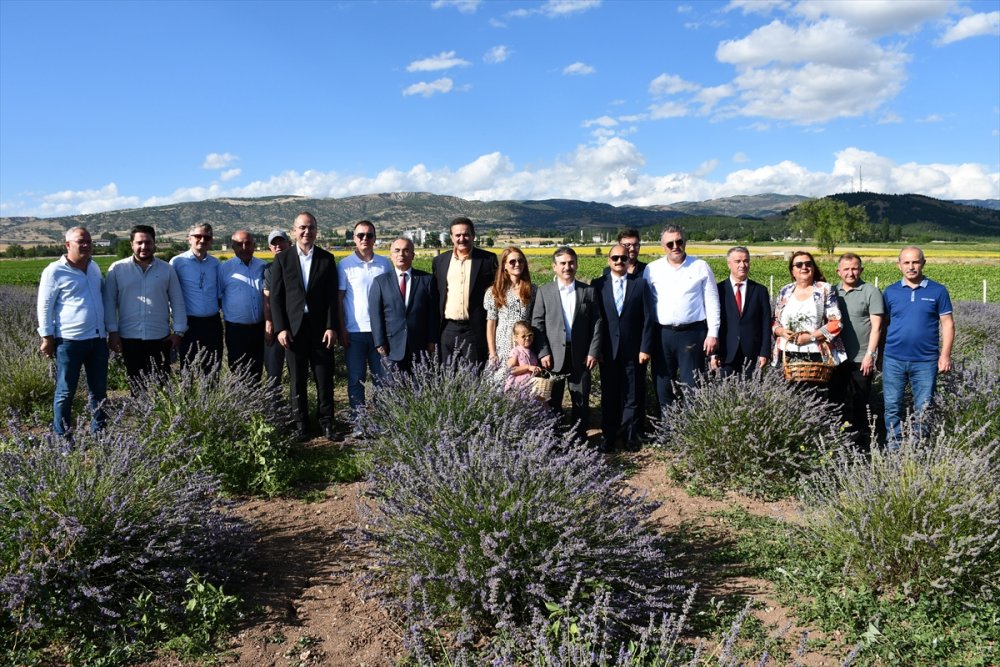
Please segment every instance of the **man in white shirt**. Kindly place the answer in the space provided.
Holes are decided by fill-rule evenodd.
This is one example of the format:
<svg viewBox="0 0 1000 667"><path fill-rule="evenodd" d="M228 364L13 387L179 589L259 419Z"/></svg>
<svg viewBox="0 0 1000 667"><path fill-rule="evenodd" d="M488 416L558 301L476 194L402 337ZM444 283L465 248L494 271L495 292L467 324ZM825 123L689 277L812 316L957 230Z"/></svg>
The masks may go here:
<svg viewBox="0 0 1000 667"><path fill-rule="evenodd" d="M353 419L365 404L365 391L364 382L369 368L375 379L383 375L383 363L374 343L369 313L369 291L376 277L393 269L389 259L374 253L376 235L375 224L365 219L354 224L353 232L355 251L337 263L338 274L340 323L339 340L345 351L348 380L348 396Z"/></svg>
<svg viewBox="0 0 1000 667"><path fill-rule="evenodd" d="M597 364L600 356L603 324L595 290L591 286L576 280L577 256L573 248L561 247L554 252L553 263L554 281L539 286L533 308L531 325L539 333L535 343L539 346L538 354L542 368L559 375L568 375L571 404L571 419L575 426L578 440L586 440L589 423L589 400L592 370ZM561 380L553 385L550 407L561 413L566 380Z"/></svg>
<svg viewBox="0 0 1000 667"><path fill-rule="evenodd" d="M92 238L84 227L74 227L67 231L65 238L66 254L43 270L38 290L37 311L42 354L56 362L56 387L53 405L53 432L64 436L72 427L71 410L78 383L81 368L85 368L89 394L89 405L92 416L91 431L98 431L105 423L104 404L106 397L109 354L106 339L102 291L104 283L99 267L91 260Z"/></svg>
<svg viewBox="0 0 1000 667"><path fill-rule="evenodd" d="M713 272L705 261L686 254L686 240L682 229L675 225L668 225L660 237L665 256L650 263L644 273L649 289L650 306L658 326L653 345L653 370L661 412L676 400L674 382L677 375L681 384L694 386L697 375L703 371L706 357L716 352L720 325L720 305L717 285Z"/></svg>
<svg viewBox="0 0 1000 667"><path fill-rule="evenodd" d="M265 331L264 318L263 283L264 261L253 256L257 246L248 230L239 230L230 237L235 256L220 265L219 276L226 348L228 365L232 369L239 364L247 365L253 378L259 379L263 370L264 340Z"/></svg>
<svg viewBox="0 0 1000 667"><path fill-rule="evenodd" d="M188 327L184 300L176 273L168 263L155 257L155 229L146 225L137 225L129 232L133 256L113 263L108 271L104 295L104 309L109 348L122 354L128 377L134 381L144 374L169 372L170 351L179 349L182 337Z"/></svg>
<svg viewBox="0 0 1000 667"><path fill-rule="evenodd" d="M172 258L170 262L176 273L182 290L188 322L188 328L181 341L180 360L182 367L201 350L203 355L201 365L205 373L216 371L221 363L223 347L223 329L219 313L221 296L218 275L220 261L209 253L213 244L213 230L210 224L202 223L192 226L188 234L189 250Z"/></svg>

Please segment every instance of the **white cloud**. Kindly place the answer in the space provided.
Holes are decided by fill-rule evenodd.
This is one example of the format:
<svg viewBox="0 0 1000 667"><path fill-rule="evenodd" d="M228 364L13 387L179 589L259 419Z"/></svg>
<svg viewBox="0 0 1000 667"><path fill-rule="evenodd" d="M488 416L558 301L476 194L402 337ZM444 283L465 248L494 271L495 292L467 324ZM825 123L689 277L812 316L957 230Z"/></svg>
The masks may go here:
<svg viewBox="0 0 1000 667"><path fill-rule="evenodd" d="M507 60L510 56L512 52L506 45L499 45L491 48L484 54L483 59L486 63L493 64L501 63Z"/></svg>
<svg viewBox="0 0 1000 667"><path fill-rule="evenodd" d="M543 14L552 18L566 16L584 12L601 6L601 0L547 0L542 6L539 11Z"/></svg>
<svg viewBox="0 0 1000 667"><path fill-rule="evenodd" d="M748 156L742 152L737 152L731 158L732 162L737 163L744 163L749 160Z"/></svg>
<svg viewBox="0 0 1000 667"><path fill-rule="evenodd" d="M674 94L682 92L695 91L701 87L696 84L686 81L677 75L663 73L656 77L649 85L649 93L656 96L668 94Z"/></svg>
<svg viewBox="0 0 1000 667"><path fill-rule="evenodd" d="M434 0L431 4L432 9L451 8L456 8L459 12L468 14L475 13L482 0Z"/></svg>
<svg viewBox="0 0 1000 667"><path fill-rule="evenodd" d="M774 10L781 9L787 9L790 3L786 0L731 0L723 10L726 12L739 9L743 15L755 14L770 15Z"/></svg>
<svg viewBox="0 0 1000 667"><path fill-rule="evenodd" d="M220 180L224 181L228 181L233 179L239 176L243 171L239 168L236 168L224 171L220 175Z"/></svg>
<svg viewBox="0 0 1000 667"><path fill-rule="evenodd" d="M1000 10L987 13L979 13L964 17L956 23L950 26L937 42L940 44L947 44L973 37L987 35L1000 36Z"/></svg>
<svg viewBox="0 0 1000 667"><path fill-rule="evenodd" d="M389 167L373 175L345 174L313 170L284 172L243 186L224 187L216 181L206 186L181 187L167 195L142 198L120 193L114 182L95 190L62 191L43 196L19 194L19 201L0 203L6 215L58 216L226 197L256 197L272 195L295 195L321 198L340 197L377 192L424 191L480 200L568 198L616 204L649 205L766 193L820 196L850 190L859 168L863 171L866 190L889 193L917 193L944 199L983 199L1000 197L1000 172L984 164L898 163L888 157L850 146L831 155L830 170L813 170L789 160L750 169L737 169L710 178L721 166L717 159L704 162L691 172L648 173L644 156L634 144L620 136L602 137L540 166L518 169L510 158L499 152L486 153L455 169L417 164L405 171ZM737 152L732 159L736 164L746 160L745 155Z"/></svg>
<svg viewBox="0 0 1000 667"><path fill-rule="evenodd" d="M687 108L684 104L672 101L668 101L657 105L653 105L649 107L649 119L656 120L667 118L680 117L687 116L689 112Z"/></svg>
<svg viewBox="0 0 1000 667"><path fill-rule="evenodd" d="M943 121L943 117L938 114L930 114L923 118L917 120L917 122L924 123L935 123Z"/></svg>
<svg viewBox="0 0 1000 667"><path fill-rule="evenodd" d="M469 61L456 57L456 52L454 51L447 51L431 57L411 62L406 68L407 72L435 71L449 69L456 67L462 67L470 65Z"/></svg>
<svg viewBox="0 0 1000 667"><path fill-rule="evenodd" d="M431 82L420 82L409 86L403 90L403 96L420 95L428 97L438 93L448 93L453 89L454 85L452 79L445 77Z"/></svg>
<svg viewBox="0 0 1000 667"><path fill-rule="evenodd" d="M214 170L223 169L232 163L238 161L238 157L227 152L228 153L211 153L207 155L202 165L202 169Z"/></svg>
<svg viewBox="0 0 1000 667"><path fill-rule="evenodd" d="M618 121L606 115L595 119L582 121L582 127L600 126L601 127L613 127L618 125Z"/></svg>
<svg viewBox="0 0 1000 667"><path fill-rule="evenodd" d="M794 11L810 20L817 20L827 17L842 20L852 29L862 34L873 37L893 33L904 33L913 31L928 21L943 18L955 3L951 0L803 0L794 6Z"/></svg>
<svg viewBox="0 0 1000 667"><path fill-rule="evenodd" d="M877 121L879 125L886 124L898 124L903 122L903 118L897 114L892 112L887 112Z"/></svg>
<svg viewBox="0 0 1000 667"><path fill-rule="evenodd" d="M685 4L677 5L676 11L680 14L690 14L693 10L693 6Z"/></svg>
<svg viewBox="0 0 1000 667"><path fill-rule="evenodd" d="M579 75L583 76L592 74L596 72L594 67L579 61L567 66L561 71L565 75Z"/></svg>

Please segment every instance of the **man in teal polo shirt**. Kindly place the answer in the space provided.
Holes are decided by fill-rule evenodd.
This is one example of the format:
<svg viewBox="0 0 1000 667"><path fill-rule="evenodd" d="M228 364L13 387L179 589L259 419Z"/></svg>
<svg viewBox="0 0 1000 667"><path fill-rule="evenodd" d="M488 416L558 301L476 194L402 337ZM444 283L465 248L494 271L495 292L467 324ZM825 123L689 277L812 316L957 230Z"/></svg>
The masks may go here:
<svg viewBox="0 0 1000 667"><path fill-rule="evenodd" d="M906 383L910 383L913 396L914 413L918 415L930 402L935 391L937 374L951 370L951 351L955 335L950 297L945 286L924 277L925 256L920 248L911 245L900 252L898 265L903 275L902 280L887 286L883 294L888 322L883 367L883 388L888 446L897 447L901 434L901 422L904 415L904 391ZM921 432L918 418L917 435Z"/></svg>

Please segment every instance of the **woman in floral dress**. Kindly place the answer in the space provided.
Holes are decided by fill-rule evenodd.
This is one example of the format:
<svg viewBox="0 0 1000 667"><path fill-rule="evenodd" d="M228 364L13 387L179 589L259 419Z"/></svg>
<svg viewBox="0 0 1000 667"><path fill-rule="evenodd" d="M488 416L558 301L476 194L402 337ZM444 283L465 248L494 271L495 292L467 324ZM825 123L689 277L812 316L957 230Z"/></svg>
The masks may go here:
<svg viewBox="0 0 1000 667"><path fill-rule="evenodd" d="M821 342L828 344L835 363L841 363L846 357L844 345L839 336L841 328L841 316L834 287L826 281L810 252L796 250L789 261L789 270L794 282L781 288L778 294L772 329L775 339L773 362L776 366L781 364L782 350L790 359L794 357L816 361L822 360Z"/></svg>
<svg viewBox="0 0 1000 667"><path fill-rule="evenodd" d="M530 320L536 289L532 284L526 257L519 248L512 246L505 249L501 255L497 274L492 288L485 293L484 304L487 316L487 341L489 353L489 363L492 368L502 368L513 347L513 325L520 320Z"/></svg>

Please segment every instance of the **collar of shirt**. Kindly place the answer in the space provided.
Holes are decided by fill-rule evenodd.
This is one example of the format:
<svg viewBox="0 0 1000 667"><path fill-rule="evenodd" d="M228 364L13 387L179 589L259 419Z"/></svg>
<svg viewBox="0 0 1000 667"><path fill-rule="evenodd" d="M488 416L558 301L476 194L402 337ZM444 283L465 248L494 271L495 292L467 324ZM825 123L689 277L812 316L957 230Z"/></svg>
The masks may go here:
<svg viewBox="0 0 1000 667"><path fill-rule="evenodd" d="M575 281L574 281L567 285L560 283L556 278L559 291L563 294L570 294L575 292Z"/></svg>
<svg viewBox="0 0 1000 667"><path fill-rule="evenodd" d="M303 252L300 246L296 245L296 249L297 253L300 258L311 258L315 249L315 245L311 246L308 252Z"/></svg>

